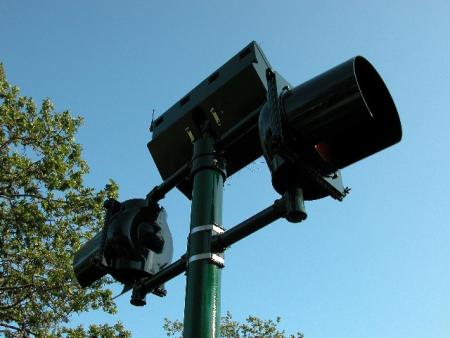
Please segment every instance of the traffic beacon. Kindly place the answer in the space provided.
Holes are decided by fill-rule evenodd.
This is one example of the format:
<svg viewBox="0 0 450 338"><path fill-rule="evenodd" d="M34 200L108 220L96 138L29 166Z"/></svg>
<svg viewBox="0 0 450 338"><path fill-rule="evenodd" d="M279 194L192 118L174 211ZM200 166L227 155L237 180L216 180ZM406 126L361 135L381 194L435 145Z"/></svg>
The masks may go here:
<svg viewBox="0 0 450 338"><path fill-rule="evenodd" d="M296 189L307 201L329 196L341 201L348 191L342 184L340 169L348 166L400 141L402 134L400 120L393 100L380 76L371 64L363 57L357 56L292 89L278 74L268 68L266 73L268 87L267 102L262 109L259 118L259 132L263 153L272 175L272 185L281 195Z"/></svg>
<svg viewBox="0 0 450 338"><path fill-rule="evenodd" d="M123 284L125 292L131 289L137 280L154 275L171 262L173 253L172 238L168 227L166 211L157 204L151 203L144 199L132 199L120 203L112 198L104 202L105 212L105 220L103 229L81 247L74 257L73 264L75 275L81 287L87 287L107 274L111 275L114 279ZM151 292L161 297L165 295L164 285L160 285ZM145 299L141 299L141 303L145 303Z"/></svg>

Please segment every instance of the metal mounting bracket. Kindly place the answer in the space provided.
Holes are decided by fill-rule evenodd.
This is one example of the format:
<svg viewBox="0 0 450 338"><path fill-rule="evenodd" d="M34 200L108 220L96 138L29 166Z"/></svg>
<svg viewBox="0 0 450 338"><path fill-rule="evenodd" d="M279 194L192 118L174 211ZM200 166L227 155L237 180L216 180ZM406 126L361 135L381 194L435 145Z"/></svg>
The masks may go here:
<svg viewBox="0 0 450 338"><path fill-rule="evenodd" d="M189 264L199 260L207 260L211 263L216 265L220 268L222 268L225 266L224 262L224 258L221 254L217 254L209 252L210 253L203 253L194 255L189 258L188 263Z"/></svg>
<svg viewBox="0 0 450 338"><path fill-rule="evenodd" d="M211 263L216 265L221 268L225 267L224 266L224 257L223 253L204 252L206 253L201 253L191 256L187 262L189 264L198 260L207 260ZM205 224L207 225L202 225L192 228L190 232L190 236L203 232L210 231L210 243L212 238L225 232L223 228L216 224Z"/></svg>

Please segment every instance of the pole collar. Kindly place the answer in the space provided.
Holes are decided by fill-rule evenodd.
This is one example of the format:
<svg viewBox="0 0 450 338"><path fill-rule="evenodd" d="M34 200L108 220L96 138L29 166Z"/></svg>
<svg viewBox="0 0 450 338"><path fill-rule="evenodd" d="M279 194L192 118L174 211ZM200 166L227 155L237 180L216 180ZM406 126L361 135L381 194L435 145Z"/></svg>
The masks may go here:
<svg viewBox="0 0 450 338"><path fill-rule="evenodd" d="M224 159L216 152L208 153L201 154L193 158L192 162L191 171L192 178L198 171L206 169L211 169L219 171L222 176L224 181L225 181L227 177L226 168L226 163Z"/></svg>
<svg viewBox="0 0 450 338"><path fill-rule="evenodd" d="M206 169L213 169L219 171L223 177L223 181L225 181L227 177L226 170L226 162L221 153L215 150L215 139L206 132L202 137L195 141L191 166L191 176L193 177L198 171Z"/></svg>

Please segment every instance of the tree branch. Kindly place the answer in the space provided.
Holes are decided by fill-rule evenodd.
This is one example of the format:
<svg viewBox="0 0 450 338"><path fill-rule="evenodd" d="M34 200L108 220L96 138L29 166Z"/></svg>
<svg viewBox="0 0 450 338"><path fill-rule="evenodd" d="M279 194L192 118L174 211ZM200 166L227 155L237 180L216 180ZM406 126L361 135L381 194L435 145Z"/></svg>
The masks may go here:
<svg viewBox="0 0 450 338"><path fill-rule="evenodd" d="M6 328L15 330L21 332L25 332L32 335L36 336L37 335L33 332L27 329L18 327L16 326L10 325L3 322L0 322L0 326L2 326Z"/></svg>
<svg viewBox="0 0 450 338"><path fill-rule="evenodd" d="M48 200L45 197L33 194L2 194L4 193L0 194L0 198L4 198L7 199L12 200L16 198L27 197L34 198L42 200ZM55 201L57 200L53 200L51 201Z"/></svg>
<svg viewBox="0 0 450 338"><path fill-rule="evenodd" d="M0 310L7 310L11 308L13 308L17 306L28 298L30 298L31 294L26 294L26 295L15 302L9 305L0 305Z"/></svg>
<svg viewBox="0 0 450 338"><path fill-rule="evenodd" d="M5 290L12 290L31 287L34 285L30 283L31 284L27 284L19 286L8 286L6 287L0 286L0 291Z"/></svg>

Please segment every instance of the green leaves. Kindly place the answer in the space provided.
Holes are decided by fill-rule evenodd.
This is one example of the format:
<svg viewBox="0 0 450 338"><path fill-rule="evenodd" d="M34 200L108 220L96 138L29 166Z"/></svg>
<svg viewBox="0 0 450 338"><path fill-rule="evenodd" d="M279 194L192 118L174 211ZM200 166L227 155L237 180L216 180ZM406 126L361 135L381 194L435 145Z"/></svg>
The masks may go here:
<svg viewBox="0 0 450 338"><path fill-rule="evenodd" d="M73 254L85 240L92 237L102 226L103 213L102 202L109 197L117 197L119 187L111 180L104 189L98 191L84 185L83 179L89 170L87 163L81 158L82 148L75 140L75 135L82 122L80 117L72 117L68 111L58 113L49 99L44 99L39 109L31 98L19 95L19 88L9 85L5 77L3 67L0 63L0 259L0 328L6 336L73 337L98 337L129 336L120 323L113 327L102 325L73 329L64 328L63 324L68 321L71 314L98 308L113 314L116 310L110 291L102 289L112 281L106 279L87 289L80 289L72 270Z"/></svg>
<svg viewBox="0 0 450 338"><path fill-rule="evenodd" d="M221 328L220 337L225 338L302 338L305 336L299 332L295 334L286 335L284 330L279 331L278 326L282 320L278 316L275 321L261 319L255 316L248 316L243 323L233 320L231 313L227 311L227 314L221 318ZM167 335L181 338L183 330L183 324L181 321L177 320L172 321L165 318L163 327Z"/></svg>
<svg viewBox="0 0 450 338"><path fill-rule="evenodd" d="M114 337L127 338L131 337L131 334L125 330L122 324L119 322L113 326L103 325L90 325L88 331L81 327L78 327L74 329L64 329L60 334L65 337L74 338L109 338Z"/></svg>

